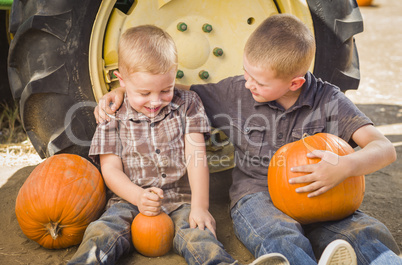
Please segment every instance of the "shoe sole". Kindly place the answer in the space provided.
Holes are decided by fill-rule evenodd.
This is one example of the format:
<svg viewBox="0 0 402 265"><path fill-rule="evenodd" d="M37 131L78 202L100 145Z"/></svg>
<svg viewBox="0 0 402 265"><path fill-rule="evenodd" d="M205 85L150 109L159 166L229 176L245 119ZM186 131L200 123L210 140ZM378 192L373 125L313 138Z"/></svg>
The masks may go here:
<svg viewBox="0 0 402 265"><path fill-rule="evenodd" d="M335 240L329 244L322 255L322 256L318 265L357 265L356 256L354 251L351 245L347 242L343 240Z"/></svg>

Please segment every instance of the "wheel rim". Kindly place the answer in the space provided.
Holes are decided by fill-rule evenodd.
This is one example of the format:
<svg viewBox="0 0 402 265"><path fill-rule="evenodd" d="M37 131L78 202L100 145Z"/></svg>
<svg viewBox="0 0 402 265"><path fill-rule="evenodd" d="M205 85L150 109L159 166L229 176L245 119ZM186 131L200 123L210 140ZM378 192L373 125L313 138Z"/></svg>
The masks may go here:
<svg viewBox="0 0 402 265"><path fill-rule="evenodd" d="M93 91L96 101L98 101L100 97L108 91L103 72L104 66L103 60L98 59L102 57L103 42L105 31L109 17L112 11L116 1L102 1L92 29L89 48L89 70L92 87Z"/></svg>
<svg viewBox="0 0 402 265"><path fill-rule="evenodd" d="M251 0L246 2L241 0L221 1L208 0L204 1L191 1L191 6L187 0L162 0L156 1L138 0L126 14L114 7L116 1L103 1L101 5L93 27L89 52L89 63L90 73L93 90L96 100L115 87L119 86L117 79L112 72L117 69L117 49L120 36L128 27L144 24L153 24L164 29L172 36L176 43L179 56L179 68L177 83L186 84L217 82L226 77L243 74L242 65L242 53L247 38L263 19L271 15L279 13L291 13L298 17L314 32L313 24L308 6L305 0L292 1L292 3L286 0L276 1L265 1ZM212 26L212 31L203 30L204 23ZM179 29L185 25L186 30Z"/></svg>

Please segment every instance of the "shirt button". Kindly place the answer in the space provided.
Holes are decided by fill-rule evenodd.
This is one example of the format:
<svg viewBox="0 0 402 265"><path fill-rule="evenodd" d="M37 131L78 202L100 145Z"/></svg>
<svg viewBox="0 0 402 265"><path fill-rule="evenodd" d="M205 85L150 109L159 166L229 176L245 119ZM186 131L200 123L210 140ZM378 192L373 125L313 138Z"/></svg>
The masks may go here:
<svg viewBox="0 0 402 265"><path fill-rule="evenodd" d="M154 127L155 125L154 121L153 123L150 124L150 127Z"/></svg>
<svg viewBox="0 0 402 265"><path fill-rule="evenodd" d="M161 176L163 177L161 178L166 178L167 175L164 173L163 172Z"/></svg>
<svg viewBox="0 0 402 265"><path fill-rule="evenodd" d="M165 167L168 166L169 162L169 160L165 157L167 156L162 156L162 161L161 166Z"/></svg>
<svg viewBox="0 0 402 265"><path fill-rule="evenodd" d="M281 120L285 120L286 119L286 115L283 115L281 118Z"/></svg>
<svg viewBox="0 0 402 265"><path fill-rule="evenodd" d="M245 130L247 133L250 132L250 128L248 127L246 127Z"/></svg>
<svg viewBox="0 0 402 265"><path fill-rule="evenodd" d="M158 154L160 154L160 149L156 149L155 152Z"/></svg>
<svg viewBox="0 0 402 265"><path fill-rule="evenodd" d="M277 137L278 139L282 139L283 137L283 133L278 133Z"/></svg>

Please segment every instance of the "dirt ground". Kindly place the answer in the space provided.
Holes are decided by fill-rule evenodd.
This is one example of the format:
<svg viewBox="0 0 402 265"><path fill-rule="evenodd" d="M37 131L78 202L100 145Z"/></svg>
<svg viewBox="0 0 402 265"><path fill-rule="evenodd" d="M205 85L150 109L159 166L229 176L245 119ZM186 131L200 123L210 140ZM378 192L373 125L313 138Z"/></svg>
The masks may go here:
<svg viewBox="0 0 402 265"><path fill-rule="evenodd" d="M374 6L361 8L365 24L365 32L356 37L359 51L362 74L362 81L358 92L351 92L350 96L362 111L366 113L394 144L398 154L398 161L385 168L366 177L366 193L361 209L384 223L389 228L402 250L402 213L401 209L402 195L402 89L400 89L402 68L402 50L395 48L402 43L401 31L395 32L401 23L402 2L398 0L374 0ZM25 166L14 173L0 189L0 264L25 264L38 265L65 264L76 251L76 246L61 250L47 250L25 237L18 225L14 212L15 200L19 189L35 166ZM230 183L230 171L218 174L213 174L211 178L211 211L217 221L217 233L219 239L233 257L244 263L250 263L254 258L235 237L229 215L227 190ZM183 258L173 253L167 255L161 258L147 258L135 253L126 256L118 264L124 265L129 264L186 264ZM388 78L393 78L392 83ZM0 172L4 170L0 166Z"/></svg>

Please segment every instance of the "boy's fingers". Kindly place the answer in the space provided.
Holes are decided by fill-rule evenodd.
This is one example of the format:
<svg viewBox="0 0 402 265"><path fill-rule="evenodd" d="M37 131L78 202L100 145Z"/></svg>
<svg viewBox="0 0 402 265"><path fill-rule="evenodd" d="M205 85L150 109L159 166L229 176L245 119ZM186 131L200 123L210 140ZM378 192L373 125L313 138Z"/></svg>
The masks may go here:
<svg viewBox="0 0 402 265"><path fill-rule="evenodd" d="M311 164L309 165L305 165L292 167L290 170L292 171L290 172L294 172L307 173L313 172L315 165L316 164Z"/></svg>
<svg viewBox="0 0 402 265"><path fill-rule="evenodd" d="M154 187L150 187L152 188L149 188L149 191L154 194L158 196L157 200L158 199L162 199L164 198L163 191L162 189Z"/></svg>
<svg viewBox="0 0 402 265"><path fill-rule="evenodd" d="M314 192L308 194L309 199L310 198L315 197L324 193L328 190L326 187L322 187L322 188Z"/></svg>
<svg viewBox="0 0 402 265"><path fill-rule="evenodd" d="M145 210L142 212L141 213L147 216L155 216L159 214L161 212L159 211Z"/></svg>
<svg viewBox="0 0 402 265"><path fill-rule="evenodd" d="M201 230L205 230L205 224L203 223L199 223L198 226L199 229Z"/></svg>
<svg viewBox="0 0 402 265"><path fill-rule="evenodd" d="M94 109L94 115L97 123L101 122L100 121L99 116L99 112L98 107L97 105Z"/></svg>
<svg viewBox="0 0 402 265"><path fill-rule="evenodd" d="M106 121L107 121L104 116L101 115L102 112L101 111L99 107L100 106L96 106L94 110L94 115L97 123L102 123Z"/></svg>
<svg viewBox="0 0 402 265"><path fill-rule="evenodd" d="M116 94L114 98L113 104L112 105L112 109L114 113L117 109L117 106L120 106L121 105L123 101L123 97L120 97Z"/></svg>
<svg viewBox="0 0 402 265"><path fill-rule="evenodd" d="M306 175L298 177L296 177L289 179L289 183L292 184L298 184L311 182L313 181L312 178L311 174L306 174Z"/></svg>
<svg viewBox="0 0 402 265"><path fill-rule="evenodd" d="M306 155L308 156L306 157L311 158L321 158L325 155L325 151L321 150L314 150Z"/></svg>
<svg viewBox="0 0 402 265"><path fill-rule="evenodd" d="M197 224L193 218L191 218L189 219L190 227L191 228L196 228L197 226Z"/></svg>
<svg viewBox="0 0 402 265"><path fill-rule="evenodd" d="M298 193L313 192L317 190L322 187L316 182L314 182L310 184L302 187L300 187L294 190Z"/></svg>
<svg viewBox="0 0 402 265"><path fill-rule="evenodd" d="M216 234L216 225L213 223L209 223L211 222L207 223L206 222L206 227L212 232L215 238L217 237Z"/></svg>

